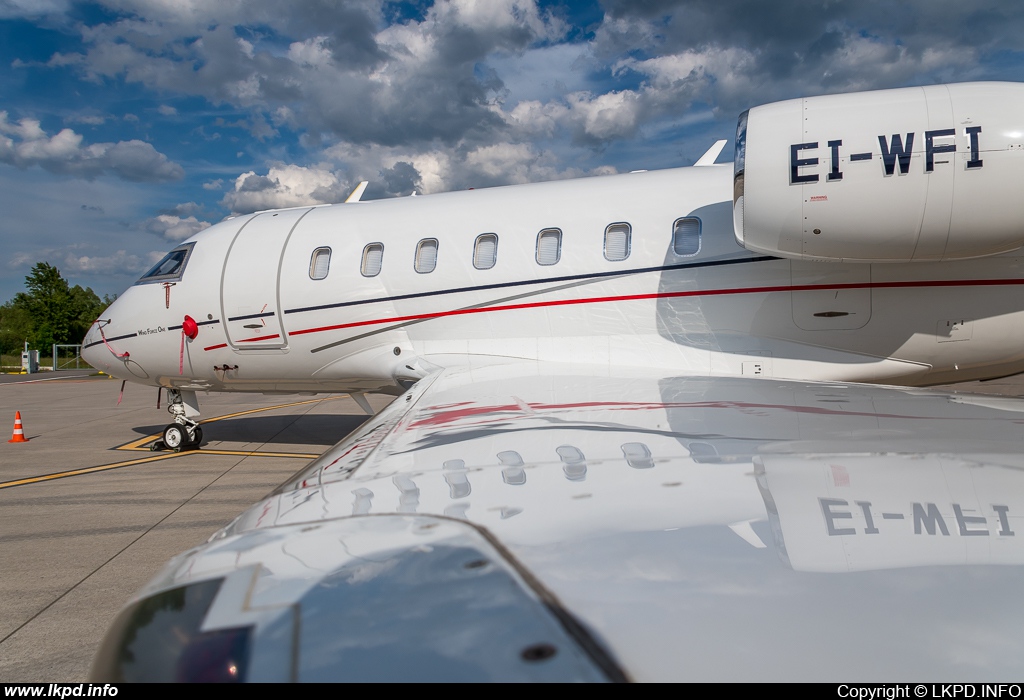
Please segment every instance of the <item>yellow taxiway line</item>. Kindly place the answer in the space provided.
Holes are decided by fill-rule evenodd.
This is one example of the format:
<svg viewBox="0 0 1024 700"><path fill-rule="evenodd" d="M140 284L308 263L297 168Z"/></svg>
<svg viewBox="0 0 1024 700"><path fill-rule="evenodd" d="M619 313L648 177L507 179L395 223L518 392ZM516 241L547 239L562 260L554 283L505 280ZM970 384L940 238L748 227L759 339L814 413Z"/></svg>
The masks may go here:
<svg viewBox="0 0 1024 700"><path fill-rule="evenodd" d="M319 454L275 452L240 451L222 450L187 450L176 453L167 453L159 454L148 457L77 469L5 482L0 482L1 489L103 471L152 462L165 460L193 455L208 455L256 457L267 457L313 459L320 456Z"/></svg>
<svg viewBox="0 0 1024 700"><path fill-rule="evenodd" d="M31 477L0 483L0 489L8 488L23 485L107 470L177 457L188 453L169 453L154 456L92 467L88 467L45 475Z"/></svg>
<svg viewBox="0 0 1024 700"><path fill-rule="evenodd" d="M321 454L278 452L245 451L243 450L195 449L175 453L171 452L97 466L88 467L4 482L0 482L1 489L115 469L135 465L193 455L204 455L314 459ZM204 424L255 413L343 398L339 396L295 402L248 410L210 418L199 423ZM116 450L149 451L148 447L141 446L162 436L158 433L112 448Z"/></svg>

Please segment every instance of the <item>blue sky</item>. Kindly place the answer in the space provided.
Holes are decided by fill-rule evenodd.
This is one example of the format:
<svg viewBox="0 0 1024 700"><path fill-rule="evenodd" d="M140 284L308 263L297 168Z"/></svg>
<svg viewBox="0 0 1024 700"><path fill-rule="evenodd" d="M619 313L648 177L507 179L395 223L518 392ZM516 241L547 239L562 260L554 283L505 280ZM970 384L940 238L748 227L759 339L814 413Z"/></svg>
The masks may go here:
<svg viewBox="0 0 1024 700"><path fill-rule="evenodd" d="M35 261L54 263L72 281L104 294L118 294L176 242L229 215L276 207L341 201L361 179L371 181L366 199L692 164L716 138L731 138L737 114L751 105L803 95L970 80L1024 80L1024 4L1001 1L889 0L765 2L761 0L614 0L570 2L523 0L452 0L440 2L217 0L0 0L0 238L0 302L14 296Z"/></svg>

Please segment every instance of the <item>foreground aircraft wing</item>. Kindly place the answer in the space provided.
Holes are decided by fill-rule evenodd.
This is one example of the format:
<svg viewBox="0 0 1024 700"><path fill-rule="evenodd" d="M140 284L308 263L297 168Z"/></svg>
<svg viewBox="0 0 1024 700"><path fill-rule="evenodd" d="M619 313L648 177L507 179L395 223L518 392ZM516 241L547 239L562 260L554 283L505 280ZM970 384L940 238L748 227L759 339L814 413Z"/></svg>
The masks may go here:
<svg viewBox="0 0 1024 700"><path fill-rule="evenodd" d="M1020 676L1024 619L1024 401L971 402L925 390L728 377L672 377L620 370L512 364L433 373L205 544L175 558L120 614L95 662L93 680L383 680L638 680L1001 680Z"/></svg>

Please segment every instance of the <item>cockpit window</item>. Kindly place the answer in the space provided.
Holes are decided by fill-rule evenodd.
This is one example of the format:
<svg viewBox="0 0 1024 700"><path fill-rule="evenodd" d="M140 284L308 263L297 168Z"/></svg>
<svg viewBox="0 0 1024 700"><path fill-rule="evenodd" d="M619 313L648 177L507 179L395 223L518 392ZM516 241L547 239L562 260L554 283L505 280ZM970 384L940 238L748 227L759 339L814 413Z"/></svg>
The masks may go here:
<svg viewBox="0 0 1024 700"><path fill-rule="evenodd" d="M144 275L140 279L136 284L144 284L156 282L173 282L181 279L195 243L187 243L173 250L166 255Z"/></svg>

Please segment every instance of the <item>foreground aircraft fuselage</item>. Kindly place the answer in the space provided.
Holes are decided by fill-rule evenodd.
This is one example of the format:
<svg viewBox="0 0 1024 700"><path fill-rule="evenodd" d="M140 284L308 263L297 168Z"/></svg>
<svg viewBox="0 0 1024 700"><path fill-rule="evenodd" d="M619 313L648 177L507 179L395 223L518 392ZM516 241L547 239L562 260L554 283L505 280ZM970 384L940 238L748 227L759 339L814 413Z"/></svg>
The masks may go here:
<svg viewBox="0 0 1024 700"><path fill-rule="evenodd" d="M201 442L195 391L337 391L406 393L200 546L175 558L132 600L115 621L93 665L93 682L183 680L314 681L847 680L897 682L908 677L989 681L1019 675L1023 567L1024 401L846 382L922 385L1024 372L1024 198L1015 192L1024 172L1024 85L964 84L798 100L755 108L740 117L734 167L708 165L673 170L254 214L220 223L181 245L106 311L86 340L88 361L117 376L168 388L177 421L164 432L165 445Z"/></svg>
<svg viewBox="0 0 1024 700"><path fill-rule="evenodd" d="M989 82L795 100L750 110L741 117L736 166L716 165L356 203L262 212L226 220L192 237L117 300L89 332L82 351L91 364L117 377L181 391L398 392L436 368L517 358L531 361L652 367L693 375L734 375L926 385L1024 372L1024 305L1019 197L1011 192L1024 168L1024 86Z"/></svg>

